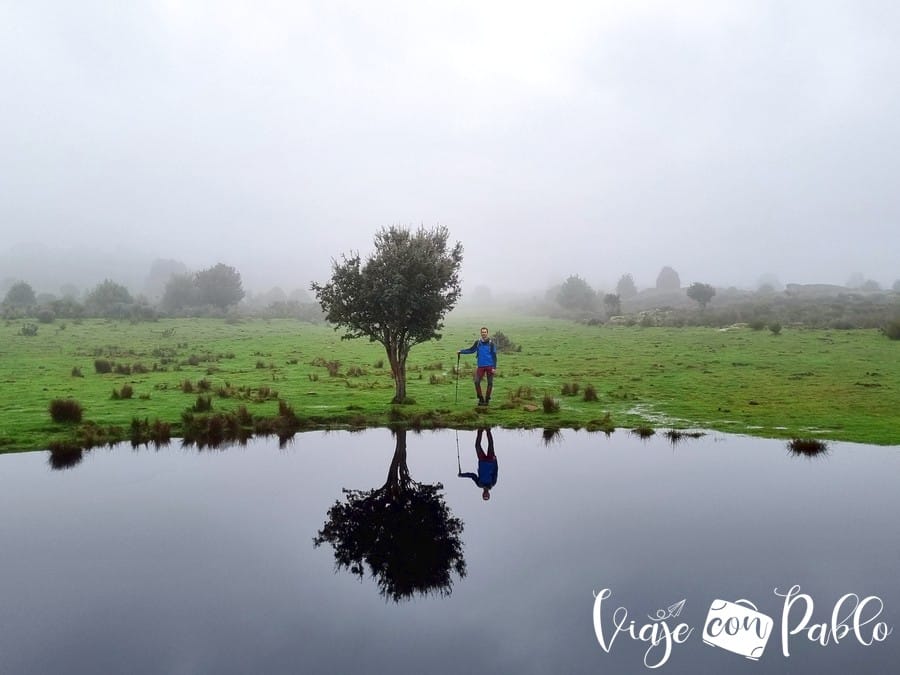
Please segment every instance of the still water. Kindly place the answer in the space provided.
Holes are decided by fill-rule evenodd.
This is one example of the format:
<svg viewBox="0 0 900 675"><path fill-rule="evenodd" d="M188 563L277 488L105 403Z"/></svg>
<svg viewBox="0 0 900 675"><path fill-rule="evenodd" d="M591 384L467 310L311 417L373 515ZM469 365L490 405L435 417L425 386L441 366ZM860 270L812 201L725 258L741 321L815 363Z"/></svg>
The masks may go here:
<svg viewBox="0 0 900 675"><path fill-rule="evenodd" d="M644 441L625 431L610 435L565 431L555 436L495 429L496 484L483 499L474 431L393 435L389 430L299 434L285 447L265 438L219 451L183 447L94 449L67 467L51 465L49 452L0 456L0 675L74 673L896 673L900 659L900 493L900 449L835 443L821 456L792 455L784 442L715 434L673 444L660 434Z"/></svg>

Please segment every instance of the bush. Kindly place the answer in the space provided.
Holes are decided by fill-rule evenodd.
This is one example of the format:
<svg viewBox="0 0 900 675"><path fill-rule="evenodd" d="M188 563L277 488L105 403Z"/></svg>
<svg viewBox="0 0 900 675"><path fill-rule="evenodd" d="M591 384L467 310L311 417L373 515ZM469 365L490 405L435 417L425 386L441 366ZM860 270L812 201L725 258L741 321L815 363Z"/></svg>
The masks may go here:
<svg viewBox="0 0 900 675"><path fill-rule="evenodd" d="M192 409L195 412L207 412L212 410L212 401L210 396L199 395Z"/></svg>
<svg viewBox="0 0 900 675"><path fill-rule="evenodd" d="M113 367L110 361L106 359L95 359L94 364L95 372L99 374L104 374L112 372Z"/></svg>
<svg viewBox="0 0 900 675"><path fill-rule="evenodd" d="M38 331L38 325L31 323L27 323L21 327L20 332L22 336L32 337L37 335Z"/></svg>
<svg viewBox="0 0 900 675"><path fill-rule="evenodd" d="M493 338L497 351L502 352L521 352L521 346L517 345L508 337L502 332L499 331L494 334Z"/></svg>
<svg viewBox="0 0 900 675"><path fill-rule="evenodd" d="M39 323L47 324L51 323L55 320L56 316L54 312L50 309L46 308L41 308L37 313L37 319Z"/></svg>
<svg viewBox="0 0 900 675"><path fill-rule="evenodd" d="M764 320L757 319L749 322L749 326L752 330L756 331L760 331L764 329L766 324Z"/></svg>
<svg viewBox="0 0 900 675"><path fill-rule="evenodd" d="M564 383L561 390L561 394L565 396L573 396L578 394L580 387L578 383Z"/></svg>
<svg viewBox="0 0 900 675"><path fill-rule="evenodd" d="M187 393L189 394L194 392L194 386L191 380L187 379L182 382L181 388L183 393Z"/></svg>
<svg viewBox="0 0 900 675"><path fill-rule="evenodd" d="M83 377L83 374L80 368L76 366L72 368L71 375L73 377Z"/></svg>
<svg viewBox="0 0 900 675"><path fill-rule="evenodd" d="M773 335L779 335L782 329L781 323L774 322L769 325L769 329Z"/></svg>
<svg viewBox="0 0 900 675"><path fill-rule="evenodd" d="M585 388L583 395L583 400L586 402L593 402L598 401L598 397L596 389L594 386L589 384Z"/></svg>
<svg viewBox="0 0 900 675"><path fill-rule="evenodd" d="M124 384L120 390L113 389L112 396L112 400L131 399L134 392L133 387L129 384Z"/></svg>
<svg viewBox="0 0 900 675"><path fill-rule="evenodd" d="M545 413L554 413L559 412L560 408L560 402L548 394L545 394L542 400L543 409Z"/></svg>
<svg viewBox="0 0 900 675"><path fill-rule="evenodd" d="M61 423L81 423L83 411L81 404L72 399L56 399L50 402L49 411L54 422Z"/></svg>
<svg viewBox="0 0 900 675"><path fill-rule="evenodd" d="M900 319L896 319L887 323L883 330L883 331L888 338L892 340L900 340Z"/></svg>

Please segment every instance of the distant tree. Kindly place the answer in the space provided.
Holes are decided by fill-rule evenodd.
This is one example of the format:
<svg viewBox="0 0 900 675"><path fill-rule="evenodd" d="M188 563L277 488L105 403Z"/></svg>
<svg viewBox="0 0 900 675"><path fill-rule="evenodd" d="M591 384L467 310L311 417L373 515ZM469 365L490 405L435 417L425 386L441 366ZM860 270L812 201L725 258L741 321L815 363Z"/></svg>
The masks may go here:
<svg viewBox="0 0 900 675"><path fill-rule="evenodd" d="M703 310L706 306L716 293L715 288L708 284L696 282L690 285L686 292L688 297L698 302Z"/></svg>
<svg viewBox="0 0 900 675"><path fill-rule="evenodd" d="M175 274L170 277L165 286L160 305L164 312L175 313L189 307L193 307L200 304L198 293L193 275L187 274Z"/></svg>
<svg viewBox="0 0 900 675"><path fill-rule="evenodd" d="M621 314L621 301L618 294L609 293L604 295L603 300L605 309L608 316L616 316Z"/></svg>
<svg viewBox="0 0 900 675"><path fill-rule="evenodd" d="M307 290L298 288L291 291L288 296L289 301L297 302L303 304L314 302L313 298Z"/></svg>
<svg viewBox="0 0 900 675"><path fill-rule="evenodd" d="M415 597L436 594L447 597L452 591L454 573L461 579L467 574L461 537L464 525L461 520L452 514L441 493L443 484L420 484L411 479L407 464L406 429L394 431L396 443L386 482L379 488L367 491L344 489L345 501L338 501L328 510L326 522L313 540L315 548L327 543L333 547L336 565L362 578L368 569L382 596L395 602Z"/></svg>
<svg viewBox="0 0 900 675"><path fill-rule="evenodd" d="M221 262L212 267L196 273L195 280L200 302L224 309L231 305L237 304L245 295L242 287L241 276L234 267L228 266Z"/></svg>
<svg viewBox="0 0 900 675"><path fill-rule="evenodd" d="M900 279L897 280L896 279L892 286L892 290L895 292L900 292Z"/></svg>
<svg viewBox="0 0 900 675"><path fill-rule="evenodd" d="M860 290L870 292L876 292L882 290L880 284L874 280L868 279L860 286Z"/></svg>
<svg viewBox="0 0 900 675"><path fill-rule="evenodd" d="M163 294L169 279L174 275L184 275L189 273L187 266L183 263L179 261L171 259L163 259L157 258L151 264L147 279L144 286L145 292L151 300L156 301L160 299Z"/></svg>
<svg viewBox="0 0 900 675"><path fill-rule="evenodd" d="M638 291L633 278L631 274L624 274L617 283L616 292L621 299L626 300L637 295Z"/></svg>
<svg viewBox="0 0 900 675"><path fill-rule="evenodd" d="M33 288L27 283L23 281L19 281L12 284L7 292L3 303L5 306L21 308L34 306L36 302L36 297Z"/></svg>
<svg viewBox="0 0 900 675"><path fill-rule="evenodd" d="M88 314L94 316L122 317L127 314L133 301L132 297L126 287L111 280L106 279L89 292L85 299L85 307Z"/></svg>
<svg viewBox="0 0 900 675"><path fill-rule="evenodd" d="M672 267L666 266L661 269L656 281L656 288L660 290L678 290L681 286L680 278L677 272Z"/></svg>
<svg viewBox="0 0 900 675"><path fill-rule="evenodd" d="M333 261L331 280L326 284L313 283L312 288L329 322L345 329L344 339L367 337L384 345L395 383L394 403L406 402L406 361L410 350L415 344L441 338L439 331L443 326L443 318L455 305L460 295L459 271L462 260L462 246L458 241L452 248L448 246L449 231L442 226L428 231L421 227L415 234L404 228L393 227L379 231L375 236L375 251L363 265L358 253L343 257L341 262Z"/></svg>
<svg viewBox="0 0 900 675"><path fill-rule="evenodd" d="M577 275L572 275L567 278L560 288L556 298L557 303L564 308L575 310L589 310L594 308L596 301L596 292L583 280Z"/></svg>

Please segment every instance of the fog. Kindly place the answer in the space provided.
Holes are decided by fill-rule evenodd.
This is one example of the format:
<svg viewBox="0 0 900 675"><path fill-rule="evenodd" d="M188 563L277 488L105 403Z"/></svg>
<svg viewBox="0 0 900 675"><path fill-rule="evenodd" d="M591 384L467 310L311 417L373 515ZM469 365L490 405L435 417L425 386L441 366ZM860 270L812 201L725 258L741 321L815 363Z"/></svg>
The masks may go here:
<svg viewBox="0 0 900 675"><path fill-rule="evenodd" d="M673 266L685 285L697 280L720 286L755 287L766 273L786 282L843 284L855 274L889 287L900 275L900 204L895 183L900 172L900 4L888 1L542 2L145 2L38 1L0 3L0 278L23 278L40 291L57 293L71 267L84 285L110 277L139 291L154 258L174 259L195 270L222 262L239 269L247 289L302 288L329 275L331 258L352 250L371 251L373 233L382 226L446 226L464 246L463 289L485 285L497 291L540 289L576 273L598 289L612 289L621 275L630 272L640 288L652 286L662 266Z"/></svg>

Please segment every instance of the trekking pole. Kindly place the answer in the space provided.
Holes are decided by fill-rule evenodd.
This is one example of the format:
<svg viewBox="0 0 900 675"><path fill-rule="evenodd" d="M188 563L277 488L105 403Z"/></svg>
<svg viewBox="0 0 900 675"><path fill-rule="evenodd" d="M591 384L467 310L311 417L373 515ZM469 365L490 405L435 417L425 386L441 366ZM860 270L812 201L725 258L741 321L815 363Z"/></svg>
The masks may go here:
<svg viewBox="0 0 900 675"><path fill-rule="evenodd" d="M458 395L459 373L460 355L458 352L457 356L456 377L455 400L455 404L458 404Z"/></svg>
<svg viewBox="0 0 900 675"><path fill-rule="evenodd" d="M458 434L458 430L456 430L456 443L457 447L458 463L458 473L461 474L461 465L460 460L459 445Z"/></svg>

